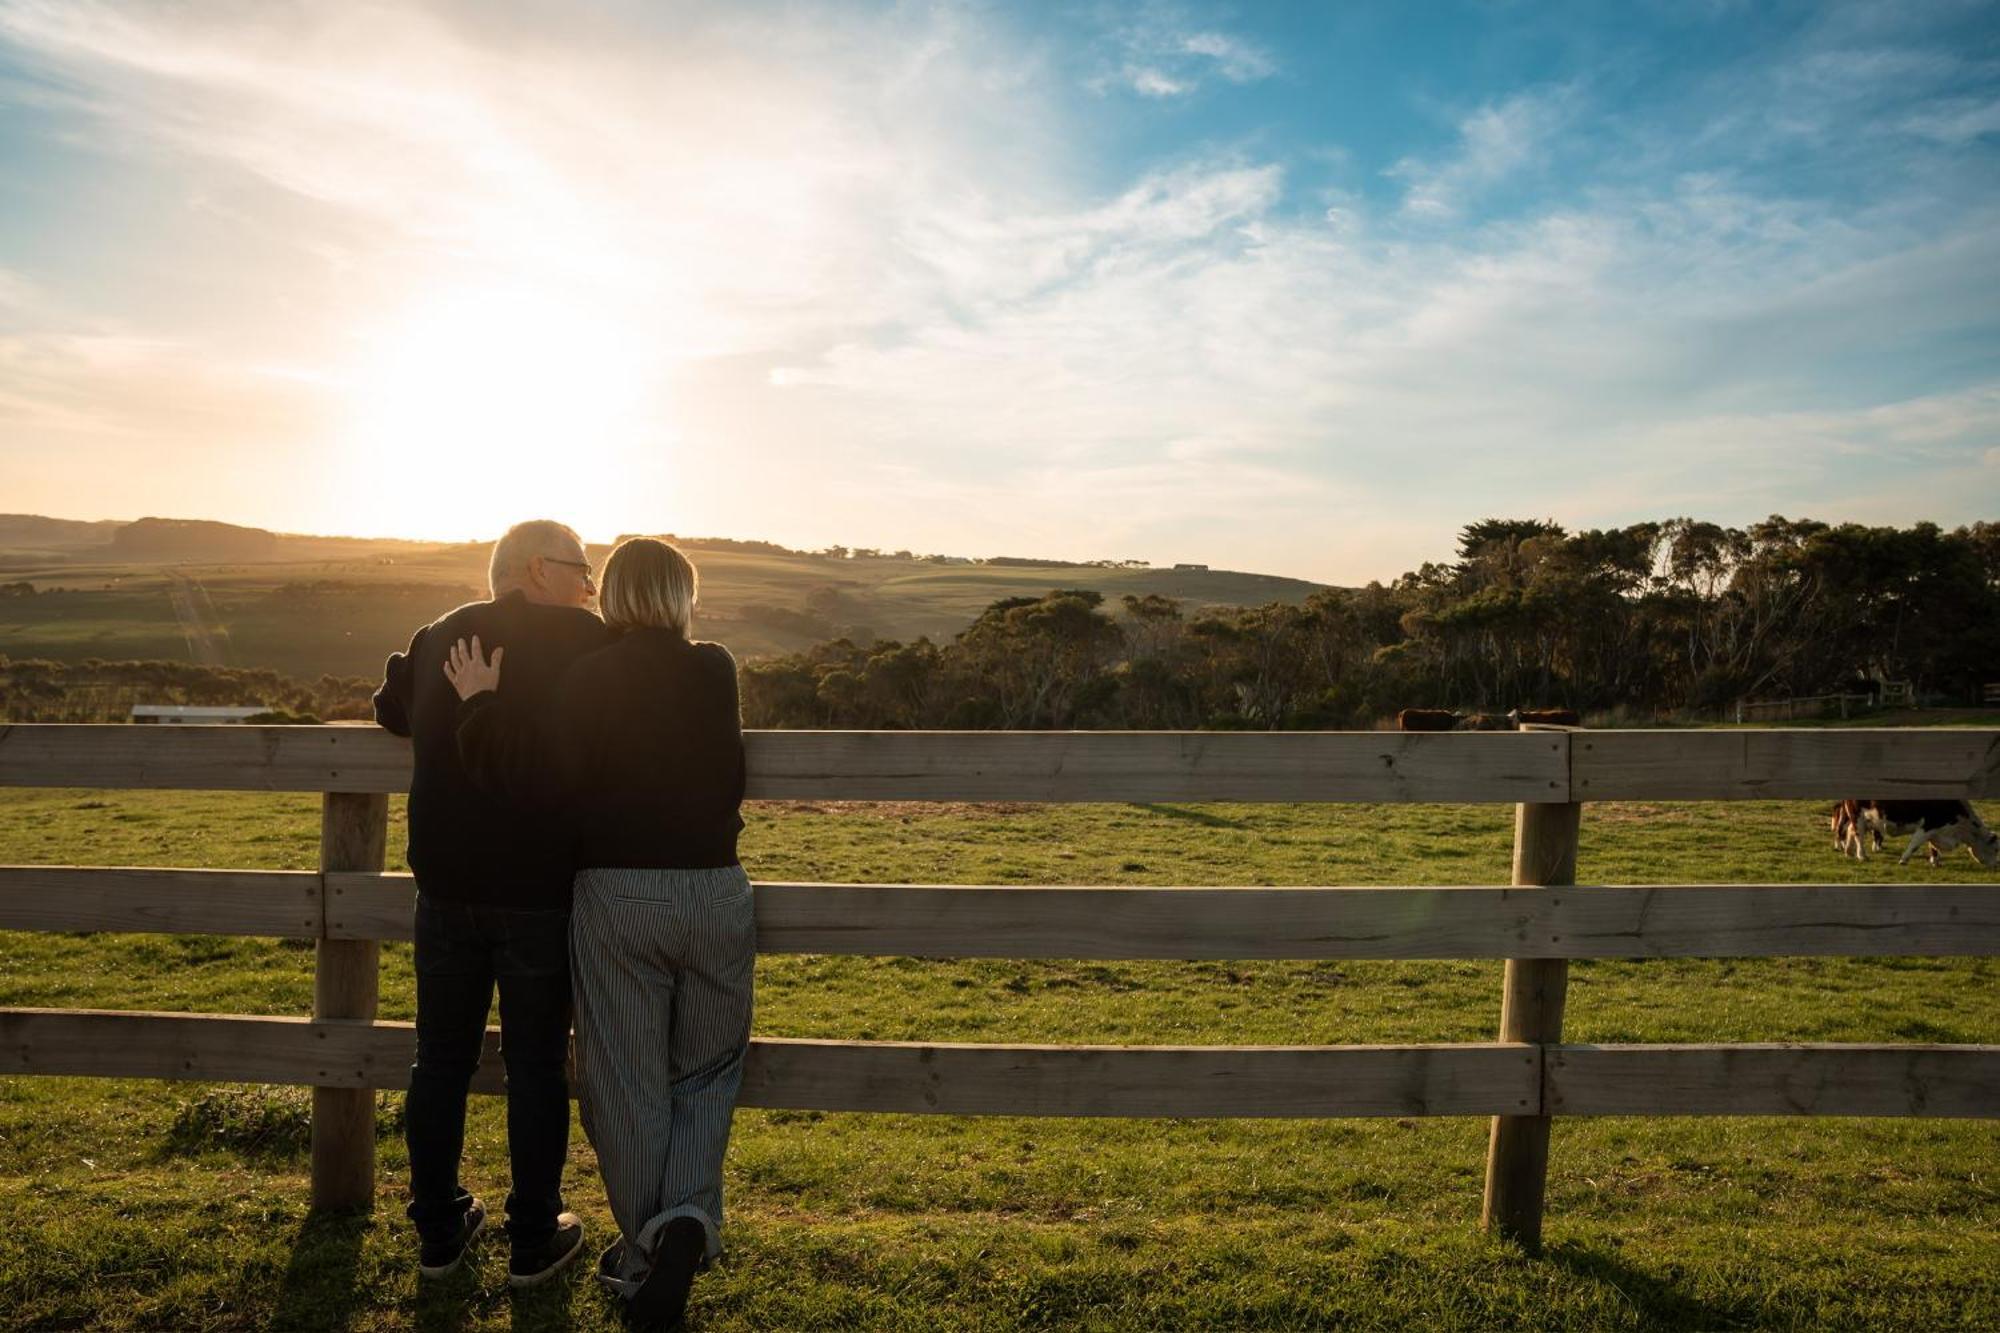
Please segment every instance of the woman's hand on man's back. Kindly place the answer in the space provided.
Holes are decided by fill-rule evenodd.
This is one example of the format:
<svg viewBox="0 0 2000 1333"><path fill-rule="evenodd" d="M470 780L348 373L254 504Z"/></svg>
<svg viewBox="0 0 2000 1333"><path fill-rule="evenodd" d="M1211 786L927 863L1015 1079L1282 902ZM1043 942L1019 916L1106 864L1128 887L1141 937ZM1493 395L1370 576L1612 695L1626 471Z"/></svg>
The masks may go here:
<svg viewBox="0 0 2000 1333"><path fill-rule="evenodd" d="M456 640L442 669L462 701L483 692L498 690L504 646L494 648L489 662L483 654L479 637L474 634L469 645L465 639Z"/></svg>

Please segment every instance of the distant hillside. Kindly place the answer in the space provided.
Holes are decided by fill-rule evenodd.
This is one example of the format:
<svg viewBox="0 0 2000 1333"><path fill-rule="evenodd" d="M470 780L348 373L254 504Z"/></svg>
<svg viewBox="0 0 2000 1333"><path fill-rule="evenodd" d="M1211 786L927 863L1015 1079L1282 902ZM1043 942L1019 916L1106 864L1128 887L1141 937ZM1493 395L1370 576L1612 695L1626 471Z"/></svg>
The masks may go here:
<svg viewBox="0 0 2000 1333"><path fill-rule="evenodd" d="M279 534L231 525L151 519L128 525L93 525L99 540L87 546L0 553L0 582L18 590L0 601L0 656L59 660L160 658L279 670L300 680L379 673L384 657L406 645L413 629L485 590L488 546ZM1321 586L1310 581L1197 567L1149 567L1133 561L1038 562L1023 557L983 560L837 547L808 553L768 543L725 538L677 538L700 568L702 583L696 633L726 643L741 660L792 653L829 638L949 640L996 600L1076 587L1100 591L1115 612L1123 595L1171 597L1191 613L1205 607L1300 603ZM610 548L593 543L589 555L600 562Z"/></svg>
<svg viewBox="0 0 2000 1333"><path fill-rule="evenodd" d="M0 551L55 553L103 546L115 531L123 525L120 520L86 521L65 520L36 515L0 514Z"/></svg>
<svg viewBox="0 0 2000 1333"><path fill-rule="evenodd" d="M114 561L149 561L222 562L271 559L278 551L278 537L270 531L205 520L166 519L147 517L117 529L104 555Z"/></svg>

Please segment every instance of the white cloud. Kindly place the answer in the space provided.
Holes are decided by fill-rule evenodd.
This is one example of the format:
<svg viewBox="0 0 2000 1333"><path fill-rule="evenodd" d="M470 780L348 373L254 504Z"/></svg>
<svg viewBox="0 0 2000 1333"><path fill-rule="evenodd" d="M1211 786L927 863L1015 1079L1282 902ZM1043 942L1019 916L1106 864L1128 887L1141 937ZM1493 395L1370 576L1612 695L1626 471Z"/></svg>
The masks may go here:
<svg viewBox="0 0 2000 1333"><path fill-rule="evenodd" d="M1177 6L1148 5L1111 31L1108 41L1116 53L1108 66L1089 79L1089 86L1101 93L1117 86L1151 98L1181 97L1193 93L1214 77L1235 85L1255 83L1276 74L1278 66L1274 57L1259 45L1243 37L1213 29L1194 26Z"/></svg>
<svg viewBox="0 0 2000 1333"><path fill-rule="evenodd" d="M1182 50L1191 56L1204 57L1215 62L1218 72L1231 82L1246 83L1269 77L1276 72L1276 63L1268 53L1245 40L1215 31L1185 33L1178 39Z"/></svg>
<svg viewBox="0 0 2000 1333"><path fill-rule="evenodd" d="M1900 124L1906 132L1946 144L1957 145L1965 144L1984 136L2000 135L2000 99L1950 98L1936 101L1905 117Z"/></svg>
<svg viewBox="0 0 2000 1333"><path fill-rule="evenodd" d="M1690 512L1742 521L1776 509L1834 517L1902 512L1964 522L1981 501L1902 483L1966 464L2000 428L2000 391L1990 387L1833 412L1741 406L1785 401L1821 375L1820 363L1921 335L2000 273L2000 238L1968 218L1956 235L1884 253L1836 219L1724 198L1712 181L1418 244L1392 233L1345 235L1280 215L1278 183L1241 166L1215 165L1147 182L1117 203L1038 223L1043 241L1072 258L1062 281L1018 290L978 318L927 322L887 345L850 341L791 371L826 439L927 459L938 484L970 505L981 491L1035 496L1019 521L1053 533L1083 528L1121 552L1168 531L1221 532L1274 567L1383 577L1438 553L1437 542L1467 518L1531 508L1579 526ZM1055 477L1089 478L1087 502ZM1354 546L1329 532L1369 534Z"/></svg>
<svg viewBox="0 0 2000 1333"><path fill-rule="evenodd" d="M1156 68L1145 66L1126 66L1124 72L1125 79L1132 89L1144 96L1155 97L1171 97L1183 95L1194 90L1195 82L1176 79Z"/></svg>
<svg viewBox="0 0 2000 1333"><path fill-rule="evenodd" d="M1405 183L1404 213L1423 219L1448 219L1458 215L1476 195L1533 164L1565 117L1570 96L1564 89L1520 94L1497 104L1483 106L1460 121L1455 151L1439 161L1404 158L1389 169L1389 174Z"/></svg>

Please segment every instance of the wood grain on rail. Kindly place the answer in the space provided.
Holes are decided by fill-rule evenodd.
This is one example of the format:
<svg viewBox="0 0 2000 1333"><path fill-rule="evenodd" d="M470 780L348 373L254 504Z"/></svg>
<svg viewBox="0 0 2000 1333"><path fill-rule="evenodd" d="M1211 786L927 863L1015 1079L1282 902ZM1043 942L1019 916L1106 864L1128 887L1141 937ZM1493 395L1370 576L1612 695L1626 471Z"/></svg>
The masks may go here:
<svg viewBox="0 0 2000 1333"><path fill-rule="evenodd" d="M2000 729L1917 728L1785 729L1589 731L1574 733L1572 761L1573 800L1663 800L1980 798L2000 795Z"/></svg>
<svg viewBox="0 0 2000 1333"><path fill-rule="evenodd" d="M881 1043L764 1038L752 1042L739 1104L765 1108L1045 1116L1299 1117L1469 1115L1531 1108L1540 1096L1539 1048L1503 1044L1311 1047L1111 1047ZM416 1040L411 1024L250 1016L46 1009L0 1009L0 1073L298 1084L337 1088L405 1088ZM496 1029L490 1030L474 1091L497 1094L503 1087Z"/></svg>
<svg viewBox="0 0 2000 1333"><path fill-rule="evenodd" d="M0 1074L34 1074L284 1084L342 1088L405 1087L415 1048L414 1027L357 1020L317 1020L289 1017L26 1008L0 1010Z"/></svg>
<svg viewBox="0 0 2000 1333"><path fill-rule="evenodd" d="M768 1108L1064 1116L1311 1116L1524 1114L1541 1105L1541 1047L1515 1043L1360 1047L1162 1047L1016 1046L765 1039L753 1041L741 1104ZM1745 1044L1547 1047L1548 1115L1754 1115L2000 1117L2000 1046ZM415 1033L409 1024L251 1016L46 1009L0 1010L0 1074L44 1074L394 1088L406 1086ZM502 1091L496 1031L490 1031L476 1091Z"/></svg>
<svg viewBox="0 0 2000 1333"><path fill-rule="evenodd" d="M98 931L315 938L321 933L320 874L308 871L255 871L80 867L0 866L0 929L78 932Z"/></svg>
<svg viewBox="0 0 2000 1333"><path fill-rule="evenodd" d="M292 726L73 724L15 724L0 728L0 786L386 793L408 790L411 767L409 742L372 726Z"/></svg>
<svg viewBox="0 0 2000 1333"><path fill-rule="evenodd" d="M1508 802L1555 799L1568 782L1568 736L1523 733L1411 734L1388 732L825 732L752 732L747 738L750 797L774 799L810 799L1082 802L1217 801L1262 802Z"/></svg>
<svg viewBox="0 0 2000 1333"><path fill-rule="evenodd" d="M759 882L755 888L759 951L776 953L1073 959L1312 959L1756 957L1761 956L1979 956L2000 953L2000 893L1979 884L1600 886L1548 889L1497 887L1379 887L1211 888L870 885ZM333 938L409 939L413 929L414 885L406 875L328 874L326 885L327 929Z"/></svg>
<svg viewBox="0 0 2000 1333"><path fill-rule="evenodd" d="M802 1109L1045 1116L1289 1117L1467 1115L1526 1110L1539 1102L1539 1054L1534 1046L1492 1044L1419 1046L1225 1047L1013 1046L766 1039L754 1042L741 1096L744 1105Z"/></svg>
<svg viewBox="0 0 2000 1333"><path fill-rule="evenodd" d="M750 798L973 801L1508 802L1559 799L1568 781L1568 735L1561 733L1406 734L1389 732L1214 733L1210 732L958 732L762 731L746 735ZM21 724L0 729L0 785L18 786L354 792L399 792L408 788L411 765L409 743L373 727L138 726L109 724Z"/></svg>
<svg viewBox="0 0 2000 1333"><path fill-rule="evenodd" d="M1551 1115L1718 1115L1907 1116L2000 1118L2000 1045L1679 1044L1638 1046L1549 1046L1547 1107Z"/></svg>
<svg viewBox="0 0 2000 1333"><path fill-rule="evenodd" d="M1654 731L1530 731L1505 733L1285 732L968 732L764 731L747 733L750 797L769 799L1092 801L1404 802L1535 803L1610 800L2000 796L2000 729L1827 728ZM383 792L406 791L412 767L408 743L370 726L140 726L109 724L17 724L0 728L0 786Z"/></svg>

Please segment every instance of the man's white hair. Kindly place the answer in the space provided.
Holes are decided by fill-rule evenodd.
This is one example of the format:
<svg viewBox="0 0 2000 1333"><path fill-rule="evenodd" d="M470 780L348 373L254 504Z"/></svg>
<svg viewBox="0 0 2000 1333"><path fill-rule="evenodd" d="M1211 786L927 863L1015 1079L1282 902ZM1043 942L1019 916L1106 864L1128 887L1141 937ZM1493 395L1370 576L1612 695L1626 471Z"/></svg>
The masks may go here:
<svg viewBox="0 0 2000 1333"><path fill-rule="evenodd" d="M528 562L537 556L567 559L573 550L583 550L583 542L573 529L556 521L543 519L518 523L509 528L493 545L489 565L489 587L495 597L525 577Z"/></svg>

